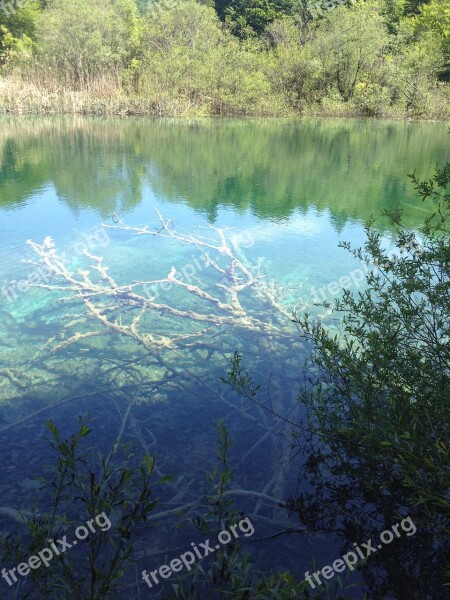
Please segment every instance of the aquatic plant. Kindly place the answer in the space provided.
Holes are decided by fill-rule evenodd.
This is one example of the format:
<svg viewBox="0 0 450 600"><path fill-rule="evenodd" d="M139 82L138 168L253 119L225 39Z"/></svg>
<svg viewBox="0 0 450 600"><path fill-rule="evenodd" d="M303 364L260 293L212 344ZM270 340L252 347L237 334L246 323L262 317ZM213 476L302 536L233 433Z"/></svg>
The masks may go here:
<svg viewBox="0 0 450 600"><path fill-rule="evenodd" d="M40 495L46 511L30 513L21 516L22 525L26 526L27 532L7 536L2 542L2 560L19 566L2 573L9 586L11 598L32 599L55 599L63 597L79 600L101 600L111 597L120 586L125 567L130 564L138 525L146 520L158 503L151 486L155 459L147 455L137 462L131 448L116 440L107 456L92 457L92 448L85 443L92 431L85 420L80 418L78 430L64 439L55 423L51 420L47 425L51 433L50 443L57 454L47 476L41 479ZM80 525L84 520L89 527ZM78 532L82 528L88 533Z"/></svg>

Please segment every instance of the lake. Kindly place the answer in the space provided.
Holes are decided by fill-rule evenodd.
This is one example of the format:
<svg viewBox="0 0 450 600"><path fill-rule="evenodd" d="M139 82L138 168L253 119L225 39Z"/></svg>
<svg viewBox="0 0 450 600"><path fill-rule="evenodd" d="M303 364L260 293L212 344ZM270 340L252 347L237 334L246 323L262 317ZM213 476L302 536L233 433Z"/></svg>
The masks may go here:
<svg viewBox="0 0 450 600"><path fill-rule="evenodd" d="M391 232L382 211L401 202L406 225L415 229L427 213L407 176L431 177L435 166L448 159L448 133L445 124L354 120L170 120L4 117L0 118L0 428L1 506L31 511L37 491L33 476L40 475L54 454L45 442L45 422L52 417L66 436L75 431L79 414L90 418L96 448L106 453L116 438L134 443L137 453L156 453L158 472L174 478L159 490L161 512L188 503L209 492L206 475L216 464L217 431L214 426L221 417L235 441L229 457L237 511L252 515L256 538L270 537L283 527L300 525L275 503L293 496L302 484L296 476L300 459L282 422L224 384L234 351L242 353L244 366L260 386L259 402L292 421L303 416L295 398L307 375L303 364L312 351L291 319L292 310L310 312L336 329L340 318L314 305L317 300L333 301L344 289L362 290L364 269L349 252L337 246L344 239L359 247L365 241L364 222L372 216L389 246ZM261 570L289 569L301 580L314 561L325 565L341 554L339 540L321 535L282 537L256 545L242 541ZM160 529L145 529L137 549L143 566L157 568L166 555L204 537L188 523L176 530L174 518L165 520ZM156 597L157 590L143 589L144 597ZM134 571L126 576L133 587ZM2 521L3 533L11 525Z"/></svg>

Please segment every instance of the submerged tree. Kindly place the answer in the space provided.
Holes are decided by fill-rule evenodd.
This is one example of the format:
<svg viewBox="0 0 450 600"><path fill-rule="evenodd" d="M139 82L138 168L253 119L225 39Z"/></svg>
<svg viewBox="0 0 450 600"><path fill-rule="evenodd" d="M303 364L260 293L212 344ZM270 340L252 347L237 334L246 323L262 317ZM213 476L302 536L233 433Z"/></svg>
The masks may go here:
<svg viewBox="0 0 450 600"><path fill-rule="evenodd" d="M144 350L147 362L165 373L158 381L161 385L177 376L180 387L188 379L201 380L195 373L195 366L206 357L228 360L222 346L215 343L219 333L227 339L234 339L243 333L254 336L255 350L269 351L277 347L289 348L294 344L298 344L297 329L292 323L288 306L283 303L283 290L273 281L268 281L261 271L261 265L249 265L243 257L235 238L224 230L210 226L206 236L178 232L171 220L165 220L158 212L159 226L130 227L120 220L110 228L153 239L159 248L165 243L187 246L197 250L198 254L189 256L190 262L182 267L171 266L167 275L153 279L120 284L112 276L102 257L93 255L85 250L84 255L90 262L89 268L75 268L59 255L51 238L46 238L42 244L28 241L38 259L29 261L33 265L46 268L50 275L48 283L36 284L41 288L65 294L61 299L76 311L65 314L66 322L60 333L49 340L43 350L53 353L76 344L85 343L92 338L111 335L133 341ZM184 357L185 363L182 371L176 367L172 357ZM224 397L208 387L216 399Z"/></svg>
<svg viewBox="0 0 450 600"><path fill-rule="evenodd" d="M264 275L261 264L250 264L244 256L238 237L228 230L209 226L201 236L186 232L171 220L165 220L160 214L158 226L128 226L115 215L116 224L108 226L120 236L132 235L148 248L147 255L155 248L164 263L165 249L171 262L173 247L182 252L175 255L181 262L189 251L184 267L171 263L165 276L120 284L102 257L85 252L83 258L73 257L68 261L58 252L52 239L48 238L41 244L29 242L37 257L32 264L44 266L49 274L48 283L40 285L69 308L60 332L48 340L35 359L44 362L67 356L84 361L91 359L100 363L98 371L105 370L106 359L98 360L99 350L117 365L113 388L133 393L133 412L136 404L157 402L154 395L168 399L170 391L191 398L207 393L208 403L215 405L222 415L229 414L238 418L241 425L256 432L256 439L246 446L242 460L247 459L266 443L274 449L265 465L267 480L258 488L246 480L235 486L231 494L244 497L254 505L247 514L272 526L288 528L292 524L286 511L280 516L278 506L287 496L288 479L277 458L290 443L278 436L274 425L262 411L256 412L229 399L219 381L230 352L239 344L246 343L257 361L276 352L287 356L302 348L281 289ZM190 482L174 492L170 499L175 511L196 509L198 501ZM298 410L294 386L288 397L278 384L275 392L273 384L272 397L275 405L288 407L292 414ZM166 268L149 260L142 271L152 274ZM207 359L207 369L200 369ZM142 447L147 444L140 436Z"/></svg>

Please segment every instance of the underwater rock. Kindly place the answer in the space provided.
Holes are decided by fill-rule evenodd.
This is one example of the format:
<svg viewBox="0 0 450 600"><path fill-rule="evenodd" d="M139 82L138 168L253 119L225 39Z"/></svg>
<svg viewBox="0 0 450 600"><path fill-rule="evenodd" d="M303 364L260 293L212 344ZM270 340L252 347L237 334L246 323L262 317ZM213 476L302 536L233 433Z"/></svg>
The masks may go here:
<svg viewBox="0 0 450 600"><path fill-rule="evenodd" d="M9 312L3 309L0 312L0 330L5 330L9 335L13 331L17 331L20 329L19 325L13 315Z"/></svg>
<svg viewBox="0 0 450 600"><path fill-rule="evenodd" d="M17 484L23 489L26 490L37 490L41 488L43 484L39 481L35 479L26 478Z"/></svg>
<svg viewBox="0 0 450 600"><path fill-rule="evenodd" d="M28 519L33 518L33 514L27 511L19 510L13 508L5 507L0 506L0 517L22 524L26 524Z"/></svg>

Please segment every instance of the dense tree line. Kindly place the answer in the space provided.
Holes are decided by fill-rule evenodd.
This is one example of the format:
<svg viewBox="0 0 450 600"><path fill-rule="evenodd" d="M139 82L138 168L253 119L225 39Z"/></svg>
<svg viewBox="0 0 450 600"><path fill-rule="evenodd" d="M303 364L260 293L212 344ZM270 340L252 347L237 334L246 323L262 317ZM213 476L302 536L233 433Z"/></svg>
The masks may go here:
<svg viewBox="0 0 450 600"><path fill-rule="evenodd" d="M450 43L450 8L448 0L342 0L221 0L200 2L193 0L64 0L11 1L0 5L0 57L2 73L6 79L0 88L0 105L3 111L76 112L174 115L187 114L349 114L446 118L447 114Z"/></svg>

